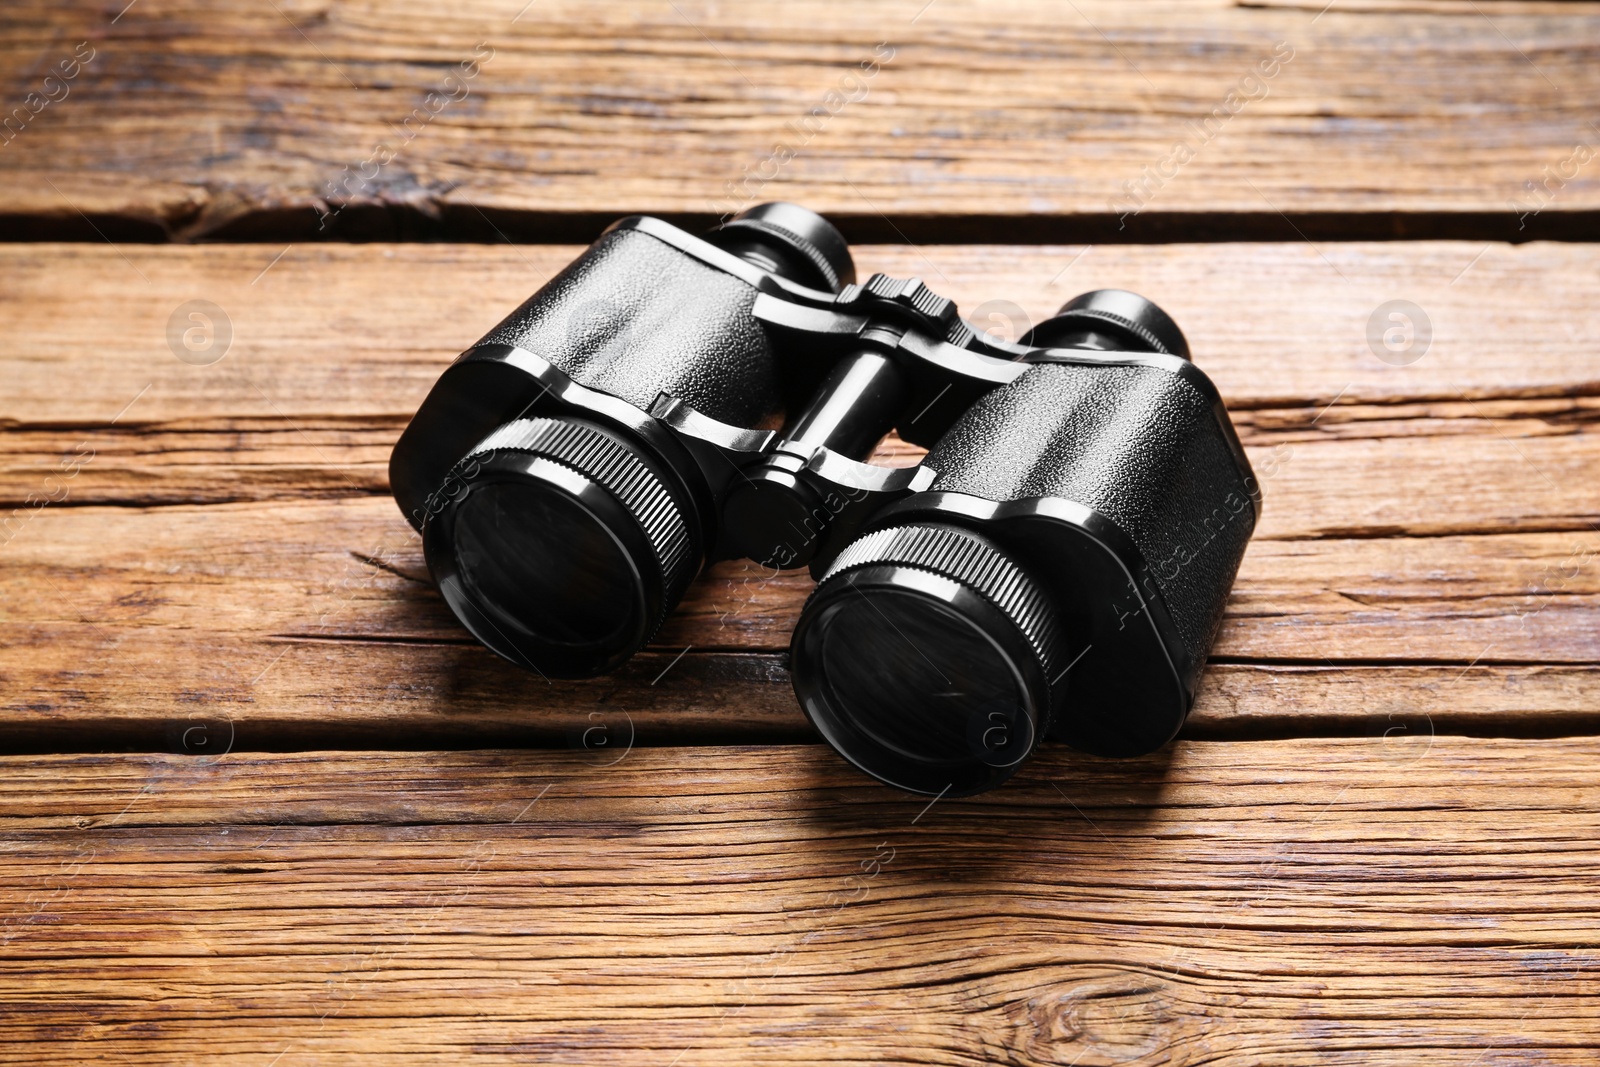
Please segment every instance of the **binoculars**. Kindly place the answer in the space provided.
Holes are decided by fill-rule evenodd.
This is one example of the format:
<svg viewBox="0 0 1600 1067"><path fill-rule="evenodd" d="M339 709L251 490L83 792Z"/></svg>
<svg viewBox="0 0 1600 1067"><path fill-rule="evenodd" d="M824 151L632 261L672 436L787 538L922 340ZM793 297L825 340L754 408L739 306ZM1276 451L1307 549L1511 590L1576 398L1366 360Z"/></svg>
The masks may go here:
<svg viewBox="0 0 1600 1067"><path fill-rule="evenodd" d="M825 218L791 203L752 207L701 237L651 217L626 217L444 371L393 450L389 473L396 502L421 535L431 576L460 623L499 656L548 676L587 677L614 670L648 642L699 571L716 559L749 558L779 569L808 566L817 583L793 632L789 665L799 703L820 734L858 769L920 795L972 795L1004 782L1046 736L1100 755L1135 755L1158 749L1182 726L1260 506L1259 488L1214 385L1192 362L1180 328L1152 302L1120 289L1082 294L1013 343L975 331L919 280L876 275L857 285L848 244ZM918 466L890 469L865 462L889 431L930 450Z"/></svg>

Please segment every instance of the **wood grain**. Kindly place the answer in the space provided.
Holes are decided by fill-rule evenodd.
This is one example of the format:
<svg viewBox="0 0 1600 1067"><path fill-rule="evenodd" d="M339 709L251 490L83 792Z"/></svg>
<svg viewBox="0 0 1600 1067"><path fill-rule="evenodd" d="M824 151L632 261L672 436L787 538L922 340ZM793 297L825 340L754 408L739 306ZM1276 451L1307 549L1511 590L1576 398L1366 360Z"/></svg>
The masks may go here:
<svg viewBox="0 0 1600 1067"><path fill-rule="evenodd" d="M1242 413L1237 423L1266 500L1257 538L1288 539L1592 530L1600 523L1600 492L1588 474L1600 464L1599 397L1571 399L1307 408ZM304 420L179 420L142 427L18 429L0 436L0 526L19 537L37 506L152 505L286 501L388 494L388 455L404 423L398 420L308 418ZM891 438L874 458L885 466L914 463L923 451Z"/></svg>
<svg viewBox="0 0 1600 1067"><path fill-rule="evenodd" d="M240 634L263 640L468 641L431 586L417 539L385 499L361 498L341 502L136 509L62 508L41 511L9 546L5 621L28 656L50 656L69 632L84 632L85 640L106 641L109 633ZM1215 654L1298 660L1318 657L1469 662L1491 645L1495 661L1595 662L1593 624L1600 597L1600 534L1591 533L1253 542L1246 554ZM775 573L749 563L725 563L695 585L657 638L659 647L728 650L782 649L811 582L804 570ZM196 663L201 678L216 662Z"/></svg>
<svg viewBox="0 0 1600 1067"><path fill-rule="evenodd" d="M97 747L162 744L198 725L257 749L319 743L570 743L592 723L646 731L654 744L713 739L791 740L806 735L778 660L767 654L782 652L811 583L803 572L772 573L750 564L721 564L695 586L658 636L652 653L611 679L555 684L494 659L461 630L429 583L417 539L385 497L147 508L57 507L40 510L5 548L9 578L0 592L0 723L16 745L56 747L87 737ZM1400 713L1417 730L1428 716L1452 727L1491 732L1490 707L1511 733L1588 729L1594 719L1600 619L1600 533L1592 532L1253 541L1247 554L1213 655L1247 665L1318 666L1342 687L1319 691L1323 675L1241 674L1201 704L1201 734L1236 733L1384 732ZM1518 667L1557 664L1576 669L1559 684ZM1370 695L1342 696L1356 680L1372 680Z"/></svg>
<svg viewBox="0 0 1600 1067"><path fill-rule="evenodd" d="M1600 1061L1600 739L1600 406L1600 256L1584 241L1599 237L1600 5L1402 0L1319 2L949 0L765 6L676 2L243 0L19 0L0 15L0 268L0 746L0 761L0 1064L762 1064L1573 1065ZM698 226L746 203L783 197L829 212L859 244L860 271L922 276L977 321L1013 336L1077 292L1110 285L1144 292L1172 312L1230 405L1267 500L1183 740L1142 760L1103 762L1048 744L1006 788L972 801L926 801L873 785L814 739L789 690L783 649L810 582L741 564L714 567L650 647L611 678L553 683L500 662L453 623L386 491L387 450L441 368L622 213L645 210ZM210 363L176 341L196 300L230 339ZM1394 300L1421 308L1409 351L1380 345ZM37 106L53 69L83 59L63 98ZM480 244L333 244L437 237ZM1183 139L1195 157L1156 179ZM1277 50L1273 76L1240 81Z"/></svg>
<svg viewBox="0 0 1600 1067"><path fill-rule="evenodd" d="M0 710L7 752L143 751L214 757L217 753L318 748L377 749L516 747L571 750L602 766L630 745L791 744L818 740L797 705L782 654L646 650L606 679L544 683L469 644L322 641L287 641L254 650L234 636L174 638L145 633L135 640L142 653L106 663L108 645L89 650L100 670L60 671L52 678L24 670L6 672L15 694ZM1484 736L1567 736L1600 733L1600 672L1592 665L1508 665L1481 661L1468 664L1212 662L1181 737L1218 740L1338 736L1385 739L1453 734ZM212 657L221 665L203 685L162 686L187 680L162 662Z"/></svg>
<svg viewBox="0 0 1600 1067"><path fill-rule="evenodd" d="M713 217L753 195L803 200L885 240L909 225L914 239L1002 230L1008 240L1076 230L1112 239L1206 233L1292 240L1301 231L1510 237L1597 232L1600 186L1572 154L1600 138L1590 121L1600 97L1600 10L1593 5L1433 4L1420 19L1413 4L1269 7L1175 0L1129 5L1087 0L1068 9L1034 0L992 4L963 0L748 5L542 2L531 12L505 0L472 0L444 12L416 0L200 4L190 0L145 0L122 14L98 1L8 3L0 56L8 107L29 106L0 157L11 224L20 232L207 235L316 236L318 201L351 202L334 235L545 233L564 216L591 219L630 208ZM38 105L47 76L83 42L94 54L57 103ZM1130 219L1128 184L1144 181L1146 209ZM1519 219L1516 197L1545 209ZM1550 185L1535 202L1526 183ZM482 59L471 79L457 68Z"/></svg>
<svg viewBox="0 0 1600 1067"><path fill-rule="evenodd" d="M749 1063L752 1047L764 1062L1254 1065L1592 1063L1596 1055L1600 860L1595 740L1393 739L1388 742L1322 740L1179 745L1155 757L1119 763L1048 752L998 794L933 804L868 783L821 747L636 750L607 768L570 754L511 752L183 757L60 756L5 760L0 778L0 910L6 917L0 967L0 1062L214 1063L461 1062Z"/></svg>
<svg viewBox="0 0 1600 1067"><path fill-rule="evenodd" d="M0 368L10 385L0 402L0 417L13 427L102 426L137 398L118 424L135 427L184 420L283 420L295 426L357 416L406 420L445 365L573 258L580 248L429 245L114 247L103 245L0 245L0 312L10 329ZM1389 243L1132 246L868 246L855 249L858 271L921 276L986 328L1013 333L1048 316L1071 295L1101 287L1131 288L1162 304L1184 328L1196 359L1234 409L1293 408L1416 400L1463 402L1600 395L1600 370L1588 339L1600 332L1600 254L1586 244ZM232 347L212 366L193 366L176 359L166 337L169 320L181 305L198 298L218 304L231 322ZM1369 322L1380 305L1398 298L1421 305L1433 330L1429 346L1409 366L1386 364L1367 343Z"/></svg>

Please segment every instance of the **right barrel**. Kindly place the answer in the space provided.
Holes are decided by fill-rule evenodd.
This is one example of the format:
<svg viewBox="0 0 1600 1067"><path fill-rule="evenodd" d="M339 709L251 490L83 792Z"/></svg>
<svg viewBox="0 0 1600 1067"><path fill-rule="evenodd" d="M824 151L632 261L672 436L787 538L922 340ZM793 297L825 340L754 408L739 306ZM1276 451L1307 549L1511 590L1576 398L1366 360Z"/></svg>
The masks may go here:
<svg viewBox="0 0 1600 1067"><path fill-rule="evenodd" d="M791 660L797 696L824 737L856 765L886 782L918 793L957 795L990 789L1015 771L1045 736L1103 755L1133 755L1154 750L1174 736L1186 716L1258 512L1259 491L1215 387L1187 358L1175 328L1176 344L1150 344L1148 353L1072 348L1037 351L1026 373L983 397L940 439L923 462L939 473L931 488L887 508L825 568L795 630ZM1102 321L1110 331L1123 308L1114 304ZM1099 328L1091 316L1078 314L1075 325Z"/></svg>

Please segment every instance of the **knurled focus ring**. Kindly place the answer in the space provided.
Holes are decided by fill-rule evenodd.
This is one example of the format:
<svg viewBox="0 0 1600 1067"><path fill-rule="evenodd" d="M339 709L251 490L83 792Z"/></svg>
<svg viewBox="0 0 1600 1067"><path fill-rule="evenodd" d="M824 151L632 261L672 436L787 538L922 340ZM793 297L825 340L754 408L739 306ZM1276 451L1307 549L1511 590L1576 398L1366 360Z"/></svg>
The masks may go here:
<svg viewBox="0 0 1600 1067"><path fill-rule="evenodd" d="M488 453L517 452L534 455L562 464L596 483L612 494L638 523L652 547L663 576L663 612L672 592L687 584L692 558L690 534L682 512L664 484L637 455L607 434L587 424L543 417L516 420L500 426L469 453L463 463ZM652 631L662 621L652 619Z"/></svg>
<svg viewBox="0 0 1600 1067"><path fill-rule="evenodd" d="M1063 638L1047 599L1020 567L979 536L955 527L914 525L879 530L859 538L844 549L820 579L812 598L820 595L830 582L870 565L894 565L914 567L950 578L982 595L1010 619L1033 650L1051 686L1057 680L1057 664L1062 660Z"/></svg>

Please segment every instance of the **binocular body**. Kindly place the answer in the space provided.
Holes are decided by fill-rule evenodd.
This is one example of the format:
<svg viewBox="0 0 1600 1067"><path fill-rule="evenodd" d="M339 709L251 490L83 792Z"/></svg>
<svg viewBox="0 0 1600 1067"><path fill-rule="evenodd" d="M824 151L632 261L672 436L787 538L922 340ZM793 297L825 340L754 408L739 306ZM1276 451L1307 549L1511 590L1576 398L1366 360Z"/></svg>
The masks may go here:
<svg viewBox="0 0 1600 1067"><path fill-rule="evenodd" d="M1014 344L975 332L919 280L875 276L858 286L846 244L826 221L796 205L766 204L701 238L653 218L625 218L446 370L395 447L389 472L397 503L420 533L435 582L461 622L501 656L550 676L588 676L614 669L647 642L707 562L746 557L780 569L808 565L818 584L794 630L790 663L800 704L825 738L856 765L886 782L927 795L971 795L1004 781L1045 736L1100 754L1138 755L1166 743L1183 723L1260 506L1259 491L1216 389L1188 357L1181 331L1151 302L1114 289L1084 295ZM889 430L931 450L918 466L888 469L864 462Z"/></svg>

